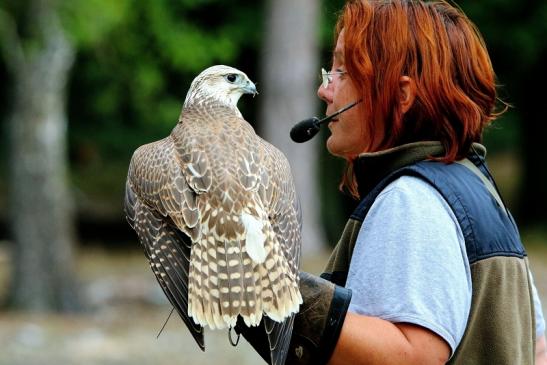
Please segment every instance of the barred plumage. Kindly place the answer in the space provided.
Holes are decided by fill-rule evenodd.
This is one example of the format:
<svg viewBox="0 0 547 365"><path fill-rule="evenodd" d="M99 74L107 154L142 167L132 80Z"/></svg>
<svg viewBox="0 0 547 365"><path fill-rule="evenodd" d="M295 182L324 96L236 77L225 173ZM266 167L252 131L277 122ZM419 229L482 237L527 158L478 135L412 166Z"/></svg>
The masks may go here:
<svg viewBox="0 0 547 365"><path fill-rule="evenodd" d="M300 211L288 162L281 152L257 136L252 128L242 117L236 105L242 93L256 93L254 86L242 71L225 66L213 66L200 74L191 85L178 123L167 138L141 147L135 152L130 164L126 188L125 208L128 220L137 233L153 271L166 295L184 321L200 347L204 349L202 326L218 329L234 326L239 315L249 327L258 325L264 317L264 325L269 337L273 363L282 364L285 358L294 316L302 301L298 286L301 222Z"/></svg>

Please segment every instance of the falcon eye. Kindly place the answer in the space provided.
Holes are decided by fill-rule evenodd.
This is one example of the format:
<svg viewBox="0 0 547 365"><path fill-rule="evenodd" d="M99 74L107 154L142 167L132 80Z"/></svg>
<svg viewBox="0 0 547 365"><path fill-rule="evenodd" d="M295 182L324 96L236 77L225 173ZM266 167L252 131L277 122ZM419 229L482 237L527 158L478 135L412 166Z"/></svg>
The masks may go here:
<svg viewBox="0 0 547 365"><path fill-rule="evenodd" d="M231 83L233 83L238 79L238 75L234 74L229 74L225 76L226 80Z"/></svg>

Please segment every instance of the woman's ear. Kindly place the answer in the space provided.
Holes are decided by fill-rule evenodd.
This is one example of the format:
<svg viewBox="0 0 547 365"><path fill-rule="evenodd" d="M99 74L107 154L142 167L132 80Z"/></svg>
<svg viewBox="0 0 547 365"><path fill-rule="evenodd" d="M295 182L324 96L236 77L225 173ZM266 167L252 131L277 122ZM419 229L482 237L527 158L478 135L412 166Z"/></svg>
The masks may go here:
<svg viewBox="0 0 547 365"><path fill-rule="evenodd" d="M401 76L399 81L400 99L401 110L403 114L407 112L413 104L415 99L415 93L416 93L414 80L408 76Z"/></svg>

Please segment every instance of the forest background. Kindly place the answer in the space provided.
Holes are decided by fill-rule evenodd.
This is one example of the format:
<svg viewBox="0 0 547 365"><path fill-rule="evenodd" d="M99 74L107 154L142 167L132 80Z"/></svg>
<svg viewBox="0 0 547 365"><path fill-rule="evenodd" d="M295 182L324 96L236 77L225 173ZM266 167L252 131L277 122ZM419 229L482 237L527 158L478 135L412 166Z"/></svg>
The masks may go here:
<svg viewBox="0 0 547 365"><path fill-rule="evenodd" d="M214 64L227 64L241 69L257 82L258 98L242 98L239 109L260 135L282 149L290 160L304 208L304 259L310 270L320 271L325 252L335 243L354 203L336 190L344 162L328 155L324 147L325 133L311 143L297 146L287 138L292 123L324 112L324 107L316 98L320 67L329 68L335 18L344 2L340 0L275 0L250 2L242 0L3 0L0 4L0 297L5 311L0 312L0 335L17 334L0 356L0 363L129 363L137 357L147 364L172 353L166 350L147 337L162 321L166 303L157 289L133 232L125 221L122 209L126 174L131 155L138 146L165 137L174 126L191 80L203 69ZM485 138L490 166L504 197L519 224L524 241L537 267L536 281L543 284L547 247L547 153L543 147L547 129L544 109L547 55L547 1L464 0L457 2L483 33L497 74L501 99L512 107L488 129ZM66 354L56 353L40 358L38 354L53 342L74 340L80 334L82 351ZM144 347L160 346L157 355L137 355L142 347L124 347L121 339L134 339L136 332ZM178 323L164 335L188 341L185 331ZM148 327L133 328L132 315L138 315ZM111 328L121 324L130 331L119 333ZM122 310L139 302L139 309ZM206 355L193 362L208 363ZM105 307L117 315L108 318ZM74 313L55 317L51 313ZM198 352L189 342L190 353Z"/></svg>

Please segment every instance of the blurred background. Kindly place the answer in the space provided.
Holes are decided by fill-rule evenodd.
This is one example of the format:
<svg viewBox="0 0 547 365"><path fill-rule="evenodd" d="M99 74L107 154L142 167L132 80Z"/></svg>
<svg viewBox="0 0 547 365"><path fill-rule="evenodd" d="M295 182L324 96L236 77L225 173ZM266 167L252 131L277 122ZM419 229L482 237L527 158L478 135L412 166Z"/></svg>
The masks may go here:
<svg viewBox="0 0 547 365"><path fill-rule="evenodd" d="M231 348L226 333L206 332L207 353L202 353L175 314L159 338L155 338L171 311L122 212L125 179L131 154L140 145L165 137L175 125L190 82L201 70L214 64L226 64L239 68L256 81L261 95L253 99L244 96L238 106L260 135L285 151L291 163L304 210L304 269L319 274L354 204L337 190L343 163L324 152L324 135L304 145L293 144L287 135L294 122L325 111L315 95L321 66L329 67L334 23L343 0L231 0L1 0L0 5L0 321L0 364L198 364L261 363L258 357L242 340L237 350ZM544 109L547 55L547 1L490 0L457 2L482 31L497 72L501 98L513 107L489 128L485 137L490 167L508 204L517 219L541 296L547 301L547 152L542 148L547 130Z"/></svg>

